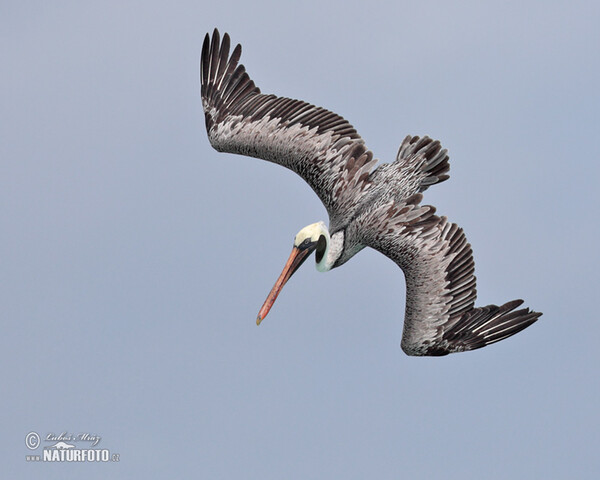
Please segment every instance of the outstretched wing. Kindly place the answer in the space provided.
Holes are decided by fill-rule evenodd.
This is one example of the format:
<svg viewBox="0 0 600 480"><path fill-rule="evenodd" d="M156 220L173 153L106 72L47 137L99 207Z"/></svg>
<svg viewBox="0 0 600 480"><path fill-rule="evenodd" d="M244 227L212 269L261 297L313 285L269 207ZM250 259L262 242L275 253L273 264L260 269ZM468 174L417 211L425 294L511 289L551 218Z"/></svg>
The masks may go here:
<svg viewBox="0 0 600 480"><path fill-rule="evenodd" d="M242 47L238 44L229 56L230 38L226 33L221 44L219 34L216 28L211 39L206 35L201 54L201 93L208 135L211 145L218 151L234 153L255 157L283 165L300 175L317 194L326 207L331 218L351 215L353 206L370 186L368 176L376 162L355 129L347 121L337 114L302 101L262 94L249 77L243 65L238 64Z"/></svg>
<svg viewBox="0 0 600 480"><path fill-rule="evenodd" d="M437 356L480 348L512 336L535 322L541 314L527 308L516 310L524 301L517 299L501 306L491 305L475 308L476 284L471 246L467 241L462 229L445 218L434 215L435 207L418 205L423 195L417 194L400 204L389 203L364 216L357 227L361 233L363 243L376 249L387 256L400 266L405 273L407 292L405 320L401 347L408 355L424 355Z"/></svg>

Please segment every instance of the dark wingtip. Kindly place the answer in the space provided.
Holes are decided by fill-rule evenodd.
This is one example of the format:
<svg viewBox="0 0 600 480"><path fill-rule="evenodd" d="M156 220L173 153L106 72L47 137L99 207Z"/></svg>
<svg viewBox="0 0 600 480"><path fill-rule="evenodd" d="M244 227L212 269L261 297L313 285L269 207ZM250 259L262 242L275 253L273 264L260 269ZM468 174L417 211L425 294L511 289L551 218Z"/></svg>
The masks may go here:
<svg viewBox="0 0 600 480"><path fill-rule="evenodd" d="M500 307L500 311L505 312L509 312L513 310L524 303L524 300L520 299L516 299L506 303Z"/></svg>

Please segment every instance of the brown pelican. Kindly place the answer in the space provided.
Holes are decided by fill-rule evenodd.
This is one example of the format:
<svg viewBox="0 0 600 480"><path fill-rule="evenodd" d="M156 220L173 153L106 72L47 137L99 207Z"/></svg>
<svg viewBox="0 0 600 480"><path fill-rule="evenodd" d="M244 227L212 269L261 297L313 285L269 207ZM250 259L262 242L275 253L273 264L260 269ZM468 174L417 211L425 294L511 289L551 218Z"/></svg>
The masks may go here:
<svg viewBox="0 0 600 480"><path fill-rule="evenodd" d="M405 319L401 345L406 354L437 356L480 348L512 336L535 322L541 314L525 308L517 309L524 301L514 300L499 306L474 307L476 291L472 250L461 228L435 213L435 207L421 204L422 191L449 178L449 157L438 141L428 137L406 136L393 163L379 165L354 128L341 116L303 101L262 94L240 63L241 45L237 45L230 54L230 37L225 34L221 43L219 32L215 29L211 39L206 35L201 52L201 94L209 140L215 150L256 157L285 166L300 175L321 199L329 215L329 230L322 221L306 226L296 235L291 255L258 315L257 325L265 318L283 286L311 253L315 252L317 270L324 272L342 265L368 245L393 260L404 271L407 289Z"/></svg>

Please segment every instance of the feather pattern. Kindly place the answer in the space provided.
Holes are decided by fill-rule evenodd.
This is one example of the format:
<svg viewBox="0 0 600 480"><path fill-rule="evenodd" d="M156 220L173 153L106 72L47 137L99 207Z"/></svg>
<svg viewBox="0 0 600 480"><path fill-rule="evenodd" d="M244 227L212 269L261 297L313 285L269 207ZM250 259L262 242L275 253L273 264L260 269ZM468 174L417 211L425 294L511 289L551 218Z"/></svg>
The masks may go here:
<svg viewBox="0 0 600 480"><path fill-rule="evenodd" d="M434 214L435 210L432 206L420 206L421 194L417 194L400 204L392 202L367 213L357 220L356 233L364 244L378 250L399 265L405 273L407 293L402 349L409 355L425 355L438 356L450 353L476 349L512 336L535 322L541 314L528 309L514 310L524 302L516 299L501 306L491 305L475 309L476 287L472 250L461 228Z"/></svg>
<svg viewBox="0 0 600 480"><path fill-rule="evenodd" d="M211 38L206 34L201 55L201 93L208 135L211 145L219 151L234 153L255 157L280 164L299 174L317 194L326 207L332 222L342 223L350 217L360 198L369 188L369 174L377 162L352 125L335 113L299 100L262 94L247 74L243 65L238 64L241 53L241 46L237 45L230 57L230 36L225 34L221 43L219 34L216 28Z"/></svg>

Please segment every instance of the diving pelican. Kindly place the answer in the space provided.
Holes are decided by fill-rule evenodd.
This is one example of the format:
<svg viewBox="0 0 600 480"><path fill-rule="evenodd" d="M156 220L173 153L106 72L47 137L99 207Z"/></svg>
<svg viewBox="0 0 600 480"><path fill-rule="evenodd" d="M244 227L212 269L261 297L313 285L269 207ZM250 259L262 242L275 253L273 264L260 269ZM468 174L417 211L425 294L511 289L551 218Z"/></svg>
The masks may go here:
<svg viewBox="0 0 600 480"><path fill-rule="evenodd" d="M542 314L525 308L517 309L524 301L515 299L499 306L474 307L476 288L472 251L462 229L442 216L436 216L434 206L421 205L422 193L429 187L449 178L449 157L438 141L428 137L406 136L393 163L379 165L354 128L341 116L303 101L262 94L240 63L241 45L237 45L230 54L230 37L225 33L221 41L217 28L211 38L206 34L201 53L201 94L209 142L218 151L247 155L279 164L297 173L308 183L326 207L329 217L329 228L321 221L302 228L295 237L291 255L257 316L257 325L265 318L283 286L314 250L317 270L324 272L342 265L368 245L391 259L404 271L407 291L405 317L401 346L406 355L437 356L480 348L512 336L535 322Z"/></svg>

